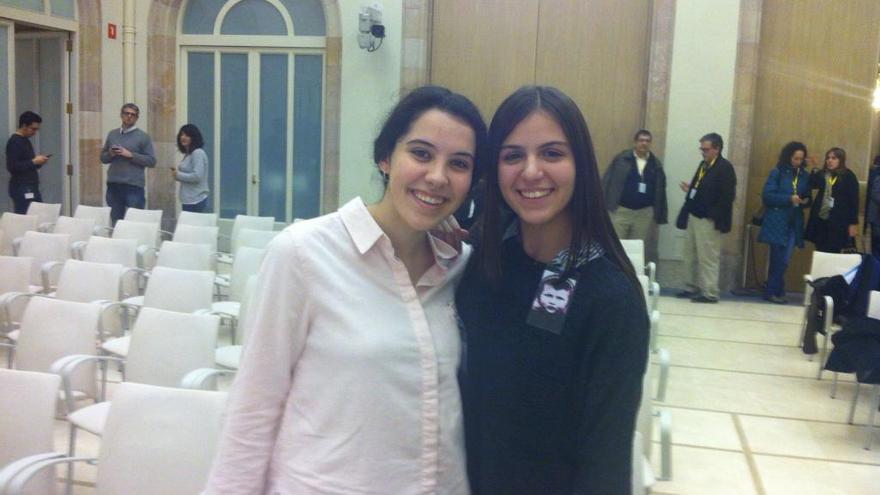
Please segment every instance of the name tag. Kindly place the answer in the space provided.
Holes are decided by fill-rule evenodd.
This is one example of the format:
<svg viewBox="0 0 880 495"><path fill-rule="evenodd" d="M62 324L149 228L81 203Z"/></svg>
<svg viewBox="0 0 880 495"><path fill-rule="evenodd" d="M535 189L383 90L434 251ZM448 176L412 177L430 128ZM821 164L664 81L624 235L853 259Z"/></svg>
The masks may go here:
<svg viewBox="0 0 880 495"><path fill-rule="evenodd" d="M695 197L697 190L696 188L692 189L691 189L689 193L689 199L693 199Z"/></svg>
<svg viewBox="0 0 880 495"><path fill-rule="evenodd" d="M641 181L638 185L638 192L644 194L646 193L646 183L642 182Z"/></svg>
<svg viewBox="0 0 880 495"><path fill-rule="evenodd" d="M829 208L833 208L835 203L835 199L832 197L830 197L828 201Z"/></svg>
<svg viewBox="0 0 880 495"><path fill-rule="evenodd" d="M35 195L33 192L29 192L24 194L24 199L34 199Z"/></svg>

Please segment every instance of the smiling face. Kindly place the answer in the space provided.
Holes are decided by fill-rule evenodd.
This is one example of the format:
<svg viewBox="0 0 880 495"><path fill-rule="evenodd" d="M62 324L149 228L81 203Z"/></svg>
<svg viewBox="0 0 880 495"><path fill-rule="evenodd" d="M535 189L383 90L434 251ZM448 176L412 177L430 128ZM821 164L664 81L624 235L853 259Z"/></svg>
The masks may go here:
<svg viewBox="0 0 880 495"><path fill-rule="evenodd" d="M379 166L383 173L388 174L388 184L384 195L378 206L393 225L404 226L413 231L429 231L454 212L465 199L470 189L475 157L475 135L473 130L464 122L443 111L433 109L427 111L412 123L410 130L398 140L389 158L380 162Z"/></svg>
<svg viewBox="0 0 880 495"><path fill-rule="evenodd" d="M498 179L501 192L505 200L518 216L525 227L559 227L570 230L571 218L569 207L575 185L575 162L570 145L560 125L544 111L539 110L534 112L519 123L502 144L498 159Z"/></svg>

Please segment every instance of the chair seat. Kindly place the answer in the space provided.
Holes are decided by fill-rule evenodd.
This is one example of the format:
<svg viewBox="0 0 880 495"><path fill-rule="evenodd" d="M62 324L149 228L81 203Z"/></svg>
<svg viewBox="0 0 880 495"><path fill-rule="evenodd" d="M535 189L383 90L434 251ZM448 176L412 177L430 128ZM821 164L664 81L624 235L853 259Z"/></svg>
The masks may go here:
<svg viewBox="0 0 880 495"><path fill-rule="evenodd" d="M230 316L234 318L238 317L240 309L240 303L235 301L221 301L212 303L212 312L217 313L222 313Z"/></svg>
<svg viewBox="0 0 880 495"><path fill-rule="evenodd" d="M14 330L4 335L6 336L5 337L9 339L10 341L17 342L20 335L20 330Z"/></svg>
<svg viewBox="0 0 880 495"><path fill-rule="evenodd" d="M102 435L111 404L108 400L81 408L68 415L68 420L77 427L99 436Z"/></svg>
<svg viewBox="0 0 880 495"><path fill-rule="evenodd" d="M124 357L128 355L131 339L130 335L108 340L101 345L101 348L105 351L114 355Z"/></svg>
<svg viewBox="0 0 880 495"><path fill-rule="evenodd" d="M233 258L231 254L225 253L218 253L217 260L218 262L226 264L232 264L233 260Z"/></svg>
<svg viewBox="0 0 880 495"><path fill-rule="evenodd" d="M216 364L225 368L234 369L239 369L239 366L242 349L242 345L233 345L217 348L215 351L215 358Z"/></svg>
<svg viewBox="0 0 880 495"><path fill-rule="evenodd" d="M31 293L39 293L43 291L44 287L40 285L29 285L27 290Z"/></svg>
<svg viewBox="0 0 880 495"><path fill-rule="evenodd" d="M143 306L144 304L144 296L133 296L123 300L124 303L133 305L138 306Z"/></svg>

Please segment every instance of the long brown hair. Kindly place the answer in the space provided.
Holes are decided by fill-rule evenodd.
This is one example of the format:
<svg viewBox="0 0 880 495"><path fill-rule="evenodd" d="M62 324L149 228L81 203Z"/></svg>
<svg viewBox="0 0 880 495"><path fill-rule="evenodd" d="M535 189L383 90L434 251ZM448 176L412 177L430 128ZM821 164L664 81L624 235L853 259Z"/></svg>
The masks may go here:
<svg viewBox="0 0 880 495"><path fill-rule="evenodd" d="M560 125L569 143L575 162L575 182L572 197L568 205L572 221L572 234L569 252L574 253L593 242L598 243L612 262L619 267L636 286L640 286L633 267L616 234L605 206L594 148L587 124L576 103L557 88L545 86L524 86L506 98L497 110L490 125L485 180L486 208L484 214L481 236L482 255L480 262L490 282L496 285L501 281L500 257L502 238L502 208L509 210L500 191L498 175L498 162L502 144L519 124L536 111L543 111ZM571 277L575 269L575 256L570 256L560 279Z"/></svg>

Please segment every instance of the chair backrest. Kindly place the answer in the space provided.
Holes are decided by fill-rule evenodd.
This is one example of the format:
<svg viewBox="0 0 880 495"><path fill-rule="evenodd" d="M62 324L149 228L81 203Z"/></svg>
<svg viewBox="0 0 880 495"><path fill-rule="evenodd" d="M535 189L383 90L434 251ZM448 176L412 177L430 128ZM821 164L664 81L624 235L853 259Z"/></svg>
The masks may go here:
<svg viewBox="0 0 880 495"><path fill-rule="evenodd" d="M880 291L871 291L869 298L869 304L867 314L868 318L880 319Z"/></svg>
<svg viewBox="0 0 880 495"><path fill-rule="evenodd" d="M201 226L182 224L178 223L174 233L173 240L178 242L182 242L196 244L204 244L209 246L211 252L217 252L218 236L219 227L213 226Z"/></svg>
<svg viewBox="0 0 880 495"><path fill-rule="evenodd" d="M240 303L238 319L238 326L241 330L239 333L241 339L240 343L243 345L247 340L249 328L247 319L249 315L251 307L253 303L253 299L256 288L258 278L257 275L251 275L247 280L245 286L244 293L241 299Z"/></svg>
<svg viewBox="0 0 880 495"><path fill-rule="evenodd" d="M162 244L158 254L156 266L162 266L190 270L214 270L215 260L214 254L208 245L188 243L172 241L165 241Z"/></svg>
<svg viewBox="0 0 880 495"><path fill-rule="evenodd" d="M135 239L138 245L144 245L152 247L157 247L159 236L159 224L126 220L119 220L115 225L112 238L117 239Z"/></svg>
<svg viewBox="0 0 880 495"><path fill-rule="evenodd" d="M157 266L152 270L144 295L144 306L180 312L189 313L202 309L211 309L215 273L211 271L202 271L186 270Z"/></svg>
<svg viewBox="0 0 880 495"><path fill-rule="evenodd" d="M854 267L858 266L861 262L861 254L843 254L819 252L814 252L811 264L810 275L815 279L846 273Z"/></svg>
<svg viewBox="0 0 880 495"><path fill-rule="evenodd" d="M167 387L177 387L185 375L194 369L214 367L215 353L220 318L214 315L181 313L145 307L139 314L131 334L131 342L126 362L126 380L134 382Z"/></svg>
<svg viewBox="0 0 880 495"><path fill-rule="evenodd" d="M177 225L208 226L213 227L217 226L218 216L216 213L202 213L185 211L181 211L178 218Z"/></svg>
<svg viewBox="0 0 880 495"><path fill-rule="evenodd" d="M234 221L230 238L231 242L230 250L234 255L237 251L238 245L238 240L241 230L245 229L258 230L264 230L269 231L274 230L274 225L275 221L274 217L264 217L241 215L237 215Z"/></svg>
<svg viewBox="0 0 880 495"><path fill-rule="evenodd" d="M644 241L640 239L620 239L620 241L624 250L627 254L633 253L640 254L644 257Z"/></svg>
<svg viewBox="0 0 880 495"><path fill-rule="evenodd" d="M645 273L645 261L643 253L632 251L634 252L627 251L626 253L629 259L632 264L634 269L637 274Z"/></svg>
<svg viewBox="0 0 880 495"><path fill-rule="evenodd" d="M258 248L262 249L267 247L268 245L281 231L267 230L243 229L239 232L237 246L238 248L247 247Z"/></svg>
<svg viewBox="0 0 880 495"><path fill-rule="evenodd" d="M0 256L0 289L0 294L8 292L28 292L30 283L31 272L31 268L33 264L33 259L29 257Z"/></svg>
<svg viewBox="0 0 880 495"><path fill-rule="evenodd" d="M21 237L28 231L36 231L38 226L39 218L35 215L23 215L7 212L0 217L0 228L3 232L2 241L0 245L0 255L13 255L13 243L14 239Z"/></svg>
<svg viewBox="0 0 880 495"><path fill-rule="evenodd" d="M61 377L55 374L0 369L0 428L0 467L23 457L54 451L54 418ZM55 481L54 470L50 469L28 483L27 494L55 494Z"/></svg>
<svg viewBox="0 0 880 495"><path fill-rule="evenodd" d="M131 383L121 383L115 391L102 437L95 488L98 495L114 495L123 493L129 495L189 495L201 492L204 488L213 458L219 441L226 399L226 393L160 387Z"/></svg>
<svg viewBox="0 0 880 495"><path fill-rule="evenodd" d="M47 297L33 297L26 307L20 326L20 334L15 354L15 368L28 371L48 372L52 364L61 357L74 354L96 354L95 339L96 339L101 307L96 304L66 301ZM83 365L76 373L73 379L73 389L85 392L89 397L94 397L95 383L95 367L91 365Z"/></svg>
<svg viewBox="0 0 880 495"><path fill-rule="evenodd" d="M38 224L49 223L55 223L61 212L61 204L57 204L37 202L31 202L28 207L27 214L39 217Z"/></svg>
<svg viewBox="0 0 880 495"><path fill-rule="evenodd" d="M137 239L120 239L106 238L98 236L92 236L84 247L83 251L82 260L99 263L106 263L119 264L125 267L137 267Z"/></svg>
<svg viewBox="0 0 880 495"><path fill-rule="evenodd" d="M95 220L95 225L102 227L109 228L111 224L111 207L100 207L84 205L78 205L74 214L74 218L81 218L83 219L90 218Z"/></svg>
<svg viewBox="0 0 880 495"><path fill-rule="evenodd" d="M129 221L141 222L146 223L161 224L163 212L163 210L151 210L128 207L123 219Z"/></svg>
<svg viewBox="0 0 880 495"><path fill-rule="evenodd" d="M241 301L244 294L247 282L250 277L258 273L266 251L267 250L250 247L240 247L233 262L232 270L230 280L230 299L234 301Z"/></svg>
<svg viewBox="0 0 880 495"><path fill-rule="evenodd" d="M53 233L60 234L66 234L70 236L70 242L73 243L83 241L87 241L93 235L96 224L95 218L77 218L64 216L60 216L56 221Z"/></svg>
<svg viewBox="0 0 880 495"><path fill-rule="evenodd" d="M121 264L98 263L70 259L66 262L61 271L57 284L56 297L68 301L87 302L102 300L118 301L120 297L121 285L121 280L124 268Z"/></svg>
<svg viewBox="0 0 880 495"><path fill-rule="evenodd" d="M33 231L29 231L24 234L19 250L19 255L33 258L31 270L31 284L36 285L42 285L41 271L42 265L47 262L54 261L64 261L70 258L70 237L66 234L53 234Z"/></svg>

